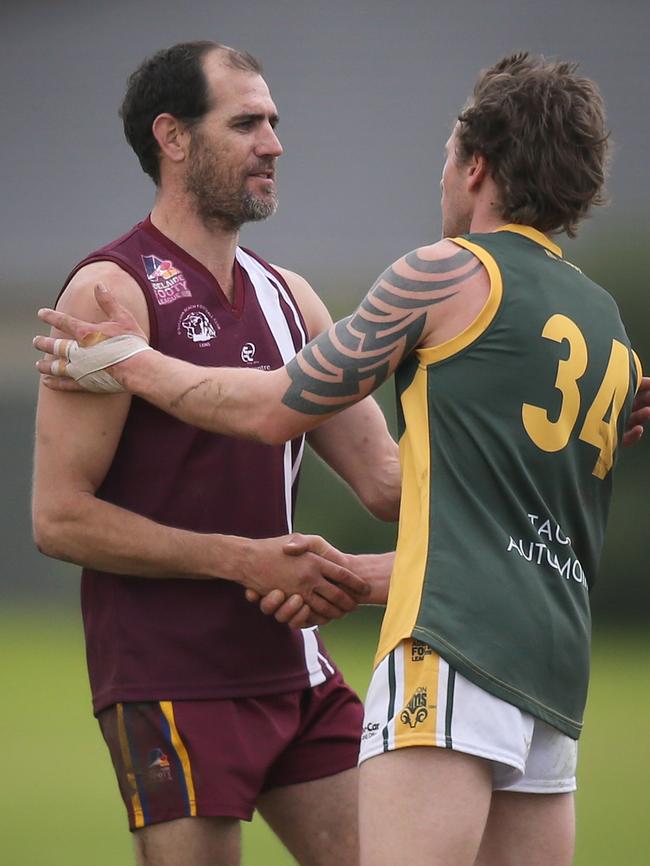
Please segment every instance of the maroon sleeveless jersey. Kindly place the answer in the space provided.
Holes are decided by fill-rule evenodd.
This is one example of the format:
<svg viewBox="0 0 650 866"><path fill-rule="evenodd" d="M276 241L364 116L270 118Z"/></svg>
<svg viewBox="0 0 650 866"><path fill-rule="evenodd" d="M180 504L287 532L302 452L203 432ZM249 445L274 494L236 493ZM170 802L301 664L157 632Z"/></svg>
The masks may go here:
<svg viewBox="0 0 650 866"><path fill-rule="evenodd" d="M151 579L84 570L82 576L82 605L90 680L95 713L117 701L220 698L278 693L321 683L335 671L314 630L295 631L260 613L256 605L246 602L243 587L227 580ZM137 398L133 398L119 446L97 497L163 524L197 532L262 538L282 535L290 531L303 439L274 447L202 431L175 419ZM284 365L305 343L305 324L285 280L268 264L251 252L238 247L234 269L234 298L232 306L206 268L157 230L148 218L122 237L85 258L67 279L89 262L114 261L138 282L147 300L153 348L198 365L274 369Z"/></svg>

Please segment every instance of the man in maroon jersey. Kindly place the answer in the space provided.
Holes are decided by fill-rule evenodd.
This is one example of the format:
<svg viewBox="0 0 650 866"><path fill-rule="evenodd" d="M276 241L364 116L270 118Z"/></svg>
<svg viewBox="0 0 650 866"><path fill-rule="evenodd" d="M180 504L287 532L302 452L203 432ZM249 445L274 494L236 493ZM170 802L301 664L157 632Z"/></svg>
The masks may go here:
<svg viewBox="0 0 650 866"><path fill-rule="evenodd" d="M343 614L367 596L368 584L358 575L384 579L386 560L381 557L345 557L317 536L291 542L291 520L303 439L280 445L245 442L197 430L137 399L57 393L43 388L39 398L34 496L34 535L43 553L83 565L82 602L93 706L108 745L128 814L140 866L186 863L234 866L240 862L239 822L258 808L301 865L357 864L356 767L362 711L312 629L293 630L245 602L245 589L254 597L274 590L309 601L311 625ZM275 133L276 109L256 59L212 42L179 44L148 59L131 77L121 111L128 140L157 189L152 214L120 238L86 257L71 273L58 300L59 310L97 322L103 315L94 298L94 285L102 281L134 316L153 345L166 353L199 365L276 369L332 323L326 309L305 280L237 246L240 225L272 215L276 207L275 164L283 149ZM355 406L310 436L310 443L379 518L395 519L399 492L398 453L375 402Z"/></svg>
<svg viewBox="0 0 650 866"><path fill-rule="evenodd" d="M463 622L465 610L447 590L462 579L462 542L471 547L472 512L475 524L481 523L495 499L485 498L479 508L470 507L451 543L460 551L460 558L438 539L427 545L431 463L436 479L444 482L444 463L453 464L436 515L453 506L452 487L459 489L460 516L472 489L473 473L458 471L464 459L453 451L460 417L468 415L466 444L496 423L485 414L473 414L469 405L485 406L485 382L475 370L494 363L509 374L493 381L512 388L518 376L527 388L528 377L513 373L512 357L521 358L521 369L538 369L522 349L522 337L512 338L518 322L534 309L524 296L537 296L541 282L562 280L554 292L559 298L565 290L579 285L583 304L593 290L580 273L562 263L558 248L541 232L551 229L572 231L601 191L606 139L602 129L602 104L597 91L587 80L574 78L572 64L548 62L519 54L505 59L482 75L474 95L479 103L462 112L449 144L441 185L444 235L476 231L464 239L444 240L408 254L385 271L354 315L343 320L299 353L284 369L263 375L235 370L198 370L153 352L145 352L134 363L111 368L129 355L94 346L89 352L68 340L37 339L37 347L59 358L38 363L43 373L84 381L107 366L113 375L102 380L108 385L121 385L175 414L207 428L251 437L257 441L278 442L314 427L320 420L376 387L417 346L419 357L402 366L402 408L416 422L403 433L406 451L405 476L412 491L404 512L413 527L413 536L406 535L402 575L412 585L420 562L451 574L450 582L428 596L430 609L440 602L450 618ZM462 682L450 667L445 671L434 661L427 678L412 669L423 666L438 642L430 623L419 621L412 633L426 641L389 655L381 696L368 717L378 735L375 758L364 763L361 781L363 863L402 864L417 838L417 856L424 863L567 864L572 857L575 748L558 727L559 740L543 728L532 737L500 714L522 703L514 698L516 689L490 671L494 693ZM596 418L601 429L586 436L587 420L580 434L581 443L600 450L596 465L593 451L583 465L585 472L602 479L595 467L610 467L619 430L614 429L620 409L632 406L622 444L637 442L650 413L650 379L640 379L640 365L634 357L610 298L602 307L600 289L593 296L592 322L605 320L606 336L599 366L590 399L598 392L587 414L590 425ZM570 166L580 180L565 199L504 194L503 178L515 174L529 182L528 174L513 170L531 150L520 143L530 135L546 154L548 141L563 143L562 137L547 134L555 126L573 130L565 154L554 153L546 164L546 180ZM45 310L41 317L81 343L89 337L127 339L132 348L148 349L133 318L105 292L97 291L108 320L96 326ZM509 739L508 751L516 739L520 746L522 777L503 775L505 750L490 733L491 755L476 739L472 722L495 721ZM594 499L577 472L557 472L567 485L551 492L551 498L570 503L579 535L589 531L590 520L581 529L581 504ZM389 646L414 627L408 610L428 589L401 584L397 566L398 588L388 605L396 611L397 622ZM466 359L471 343L476 351L463 374L452 373L446 385L430 387L420 374L436 364L441 369L455 352ZM483 486L497 488L493 456L505 448L501 429L484 437L480 449L487 470ZM495 143L490 134L504 139L504 119L518 119L512 128L520 133L528 125L527 135L510 135L520 149L500 159L490 168ZM543 476L552 466L529 459L531 450L508 451L503 466L520 466L519 475ZM492 603L494 632L478 628L478 641L503 646L506 606ZM489 546L483 544L466 570L475 580L476 591L490 573L482 571L480 559ZM512 507L517 497L508 497L507 523L518 507L525 525L531 517L527 496ZM624 339L624 358L614 375L612 330ZM507 538L496 520L487 524L502 555L507 557ZM438 423L443 447L429 453L429 425ZM531 608L527 576L511 584ZM477 621L490 619L488 597L479 596ZM537 265L523 264L525 256L512 245L524 242ZM550 628L549 645L562 646L561 628ZM432 532L445 540L444 520L431 521ZM531 278L526 290L513 290L513 281L526 282L539 266L541 276ZM476 380L463 404L461 378ZM510 423L522 416L516 397L511 403ZM514 655L518 659L527 654L525 641L517 640ZM442 394L442 411L435 413L427 402ZM568 379L558 374L555 385L566 397ZM585 347L578 378L586 372L586 344L580 330L574 325ZM411 731L426 719L429 707L426 738ZM516 264L500 270L506 248ZM75 385L69 380L54 379L48 383L55 388ZM575 364L569 384L576 389L574 404L579 403ZM561 714L547 705L538 707L542 723L547 712ZM534 447L552 454L559 450L535 441ZM391 740L400 736L406 749L392 749ZM550 275L555 267L570 275L567 280ZM557 112L558 94L572 96ZM451 426L441 417L455 405ZM556 607L549 597L541 606L546 613ZM589 628L586 618L576 631L584 637ZM558 543L571 543L556 526ZM589 326L594 345L599 352L599 336ZM545 488L539 483L535 500L542 501ZM540 119L537 128L529 122L534 110ZM534 226L518 222L525 211ZM577 415L565 425L567 440ZM395 717L399 715L403 730L396 735ZM505 762L516 772L519 758ZM498 309L498 327L488 329ZM620 375L619 384L612 388L610 377ZM497 581L508 567L492 572ZM510 692L502 702L497 694L504 689ZM488 236L495 255L486 254ZM558 183L546 183L546 190L557 190ZM456 660L462 654L448 643ZM547 301L542 299L544 316L548 315ZM427 648L427 635L437 640ZM473 261L474 250L485 252ZM542 653L541 668L549 671ZM549 309L557 309L555 296ZM553 313L547 323L561 317ZM577 445L579 425L573 434ZM640 387L632 405L635 386Z"/></svg>

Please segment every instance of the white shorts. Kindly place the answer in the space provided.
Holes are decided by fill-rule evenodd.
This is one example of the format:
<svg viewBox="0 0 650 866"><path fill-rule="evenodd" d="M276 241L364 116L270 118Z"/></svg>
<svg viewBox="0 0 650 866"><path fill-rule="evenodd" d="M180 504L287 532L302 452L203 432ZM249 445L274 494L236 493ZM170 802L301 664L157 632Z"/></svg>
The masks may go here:
<svg viewBox="0 0 650 866"><path fill-rule="evenodd" d="M434 746L451 749L490 760L493 768L493 789L530 793L566 793L576 790L577 742L544 722L481 689L456 672L426 644L409 639L404 641L383 660L373 673L366 700L359 763L384 752L412 746Z"/></svg>

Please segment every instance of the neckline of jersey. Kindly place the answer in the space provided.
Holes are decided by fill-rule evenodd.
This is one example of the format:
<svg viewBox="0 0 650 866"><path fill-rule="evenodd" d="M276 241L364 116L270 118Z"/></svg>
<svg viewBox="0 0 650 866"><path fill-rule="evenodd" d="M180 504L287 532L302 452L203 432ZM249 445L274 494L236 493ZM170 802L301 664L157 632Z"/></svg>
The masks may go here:
<svg viewBox="0 0 650 866"><path fill-rule="evenodd" d="M531 226L515 224L505 224L494 231L506 231L522 235L527 238L544 247L562 259L563 255L561 248L540 231Z"/></svg>
<svg viewBox="0 0 650 866"><path fill-rule="evenodd" d="M178 257L195 270L199 272L215 289L216 299L225 310L236 318L240 317L243 311L245 295L244 286L245 282L243 269L235 257L233 265L233 303L231 304L224 292L219 282L209 270L198 260L168 237L155 226L151 220L151 214L148 214L142 224L143 228L156 239L168 246Z"/></svg>

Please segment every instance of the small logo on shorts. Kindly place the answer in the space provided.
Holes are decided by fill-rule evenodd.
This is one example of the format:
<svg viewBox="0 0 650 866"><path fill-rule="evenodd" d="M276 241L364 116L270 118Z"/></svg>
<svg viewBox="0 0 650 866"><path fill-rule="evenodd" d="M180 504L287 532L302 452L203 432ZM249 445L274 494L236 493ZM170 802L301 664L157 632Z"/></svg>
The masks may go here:
<svg viewBox="0 0 650 866"><path fill-rule="evenodd" d="M409 727L414 728L428 717L427 700L427 691L426 687L418 687L408 703L400 715L400 721Z"/></svg>
<svg viewBox="0 0 650 866"><path fill-rule="evenodd" d="M148 762L149 777L158 782L171 780L171 769L169 760L166 754L160 748L156 748L149 751Z"/></svg>
<svg viewBox="0 0 650 866"><path fill-rule="evenodd" d="M369 722L363 725L361 740L364 741L372 737L379 731L380 725L378 722Z"/></svg>
<svg viewBox="0 0 650 866"><path fill-rule="evenodd" d="M413 640L411 648L411 662L418 662L423 661L426 656L434 653L433 649L429 646L419 641Z"/></svg>

